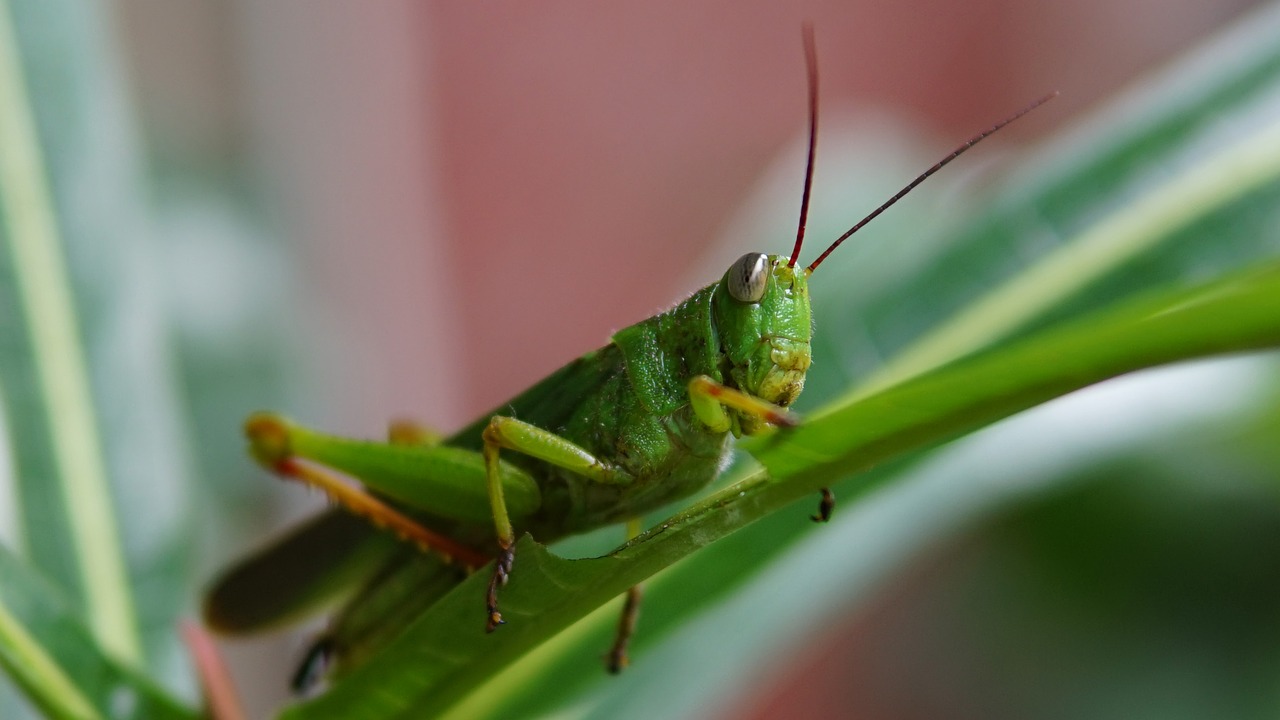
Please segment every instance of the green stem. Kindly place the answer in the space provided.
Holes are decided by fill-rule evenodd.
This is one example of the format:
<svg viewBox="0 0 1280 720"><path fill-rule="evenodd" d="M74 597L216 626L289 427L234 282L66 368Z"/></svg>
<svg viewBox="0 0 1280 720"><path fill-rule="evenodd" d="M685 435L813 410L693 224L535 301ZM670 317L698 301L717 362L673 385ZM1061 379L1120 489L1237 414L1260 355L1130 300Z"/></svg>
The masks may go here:
<svg viewBox="0 0 1280 720"><path fill-rule="evenodd" d="M27 89L10 7L0 10L0 203L38 376L39 393L43 396L52 448L83 588L88 624L103 648L123 660L140 662L140 643L95 418L73 298L64 261L58 227Z"/></svg>

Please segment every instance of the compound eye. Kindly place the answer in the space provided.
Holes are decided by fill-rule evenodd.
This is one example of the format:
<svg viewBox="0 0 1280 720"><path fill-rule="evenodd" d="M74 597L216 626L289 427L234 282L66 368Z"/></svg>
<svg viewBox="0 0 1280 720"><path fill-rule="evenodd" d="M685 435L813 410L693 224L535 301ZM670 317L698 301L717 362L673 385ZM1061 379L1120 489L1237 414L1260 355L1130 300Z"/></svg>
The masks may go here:
<svg viewBox="0 0 1280 720"><path fill-rule="evenodd" d="M758 302L764 295L768 276L769 266L767 255L760 253L748 253L737 260L731 267L727 276L727 284L730 295L738 301L751 303Z"/></svg>

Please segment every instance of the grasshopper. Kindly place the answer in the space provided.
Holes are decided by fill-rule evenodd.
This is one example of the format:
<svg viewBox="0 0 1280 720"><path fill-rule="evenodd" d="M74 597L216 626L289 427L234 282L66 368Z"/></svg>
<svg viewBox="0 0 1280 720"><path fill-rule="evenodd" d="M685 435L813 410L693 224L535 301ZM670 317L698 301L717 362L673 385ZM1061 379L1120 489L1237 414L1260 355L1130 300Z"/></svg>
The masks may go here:
<svg viewBox="0 0 1280 720"><path fill-rule="evenodd" d="M447 438L409 425L394 426L386 444L325 435L266 412L252 415L244 425L254 459L275 474L320 488L349 513L334 509L224 573L208 595L204 615L211 628L228 632L251 631L304 612L344 584L364 582L309 653L295 677L296 690L310 685L330 660L340 669L357 665L420 609L449 591L467 573L492 564L482 617L477 597L477 619L490 633L504 623L498 596L514 570L517 527L543 542L625 521L632 536L638 535L640 515L705 488L728 462L732 439L794 425L798 419L788 408L801 392L810 363L811 315L807 281L824 259L844 241L934 173L974 145L1053 96L1044 97L965 142L840 236L806 268L797 266L805 232L817 139L817 62L811 29L805 28L809 107L808 157L797 237L790 255L748 253L735 261L718 281L699 290L669 310L618 331L607 345L577 358L515 398ZM606 668L616 673L627 664L627 645L638 615L639 589L631 589ZM814 520L826 522L834 507L834 495L824 489ZM344 481L333 470L360 480L361 488Z"/></svg>

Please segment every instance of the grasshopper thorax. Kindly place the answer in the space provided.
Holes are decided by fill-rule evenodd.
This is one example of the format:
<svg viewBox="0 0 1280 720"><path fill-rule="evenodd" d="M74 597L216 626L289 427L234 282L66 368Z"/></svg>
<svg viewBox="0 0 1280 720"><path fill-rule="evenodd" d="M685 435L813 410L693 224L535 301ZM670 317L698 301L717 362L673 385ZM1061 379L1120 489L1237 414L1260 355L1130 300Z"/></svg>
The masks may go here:
<svg viewBox="0 0 1280 720"><path fill-rule="evenodd" d="M716 289L713 299L713 317L724 358L722 371L726 384L771 403L785 407L791 404L803 389L805 374L811 363L810 337L812 332L807 269L790 266L788 257L750 253L737 260L727 271ZM758 418L738 413L736 417L741 434L753 434L764 426Z"/></svg>

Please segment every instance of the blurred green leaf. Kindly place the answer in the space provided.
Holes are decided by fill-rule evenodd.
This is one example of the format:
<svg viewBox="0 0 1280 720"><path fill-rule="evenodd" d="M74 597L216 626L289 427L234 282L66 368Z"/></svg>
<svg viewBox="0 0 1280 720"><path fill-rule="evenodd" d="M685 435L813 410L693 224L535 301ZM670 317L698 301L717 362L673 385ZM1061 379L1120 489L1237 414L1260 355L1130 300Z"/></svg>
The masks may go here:
<svg viewBox="0 0 1280 720"><path fill-rule="evenodd" d="M68 586L83 594L90 623L100 640L122 656L137 660L140 654L135 617L110 498L76 312L57 219L15 33L6 7L0 16L0 90L0 207L12 266L6 307L21 308L21 339L27 352L16 364L27 370L29 384L6 382L9 392L32 392L30 412L10 413L21 433L25 424L42 423L45 443L23 443L16 452L21 476L40 475L57 494L61 512L56 525L63 529L70 550L55 567L69 566ZM24 462L31 449L44 446L34 462ZM36 535L27 540L40 549L42 539Z"/></svg>
<svg viewBox="0 0 1280 720"><path fill-rule="evenodd" d="M3 528L15 554L58 589L100 645L119 661L190 689L194 687L174 631L177 615L189 604L193 532L183 491L191 476L159 282L158 250L147 228L147 190L109 7L77 0L10 0L0 8L0 241L0 384L9 498L18 525ZM116 508L146 509L146 522L117 523ZM19 716L7 684L0 686L0 716ZM103 652L84 642L86 657Z"/></svg>
<svg viewBox="0 0 1280 720"><path fill-rule="evenodd" d="M1280 668L1280 619L1274 609L1280 593L1273 557L1280 548L1280 507L1257 480L1231 460L1228 444L1193 454L1175 446L1138 448L1165 452L1136 452L1082 464L1060 480L1062 491L1033 501L986 527L971 574L951 581L952 606L945 615L968 613L957 640L990 660L990 669L1017 690L1005 701L1009 717L1047 716L1051 710L1072 717L1182 719L1227 716L1240 719L1273 717L1277 706L1271 679ZM997 622L1027 630L1020 639L992 628ZM1093 678L1088 694L1079 692L1078 678ZM976 606L990 602L986 613Z"/></svg>
<svg viewBox="0 0 1280 720"><path fill-rule="evenodd" d="M93 720L101 717L63 672L45 653L43 648L8 611L4 606L0 604L0 663L14 680L24 689L27 697L49 717L53 718L77 720Z"/></svg>
<svg viewBox="0 0 1280 720"><path fill-rule="evenodd" d="M5 613L8 628L22 628L21 635L38 645L32 646L13 641L14 635L0 636L0 663L17 678L39 707L54 717L100 717L124 720L131 718L153 720L195 718L200 716L169 697L140 673L105 654L72 608L53 587L27 569L4 548L0 546L0 612ZM43 660L42 666L31 664L32 652ZM68 683L75 694L66 694ZM89 709L97 715L85 714Z"/></svg>

